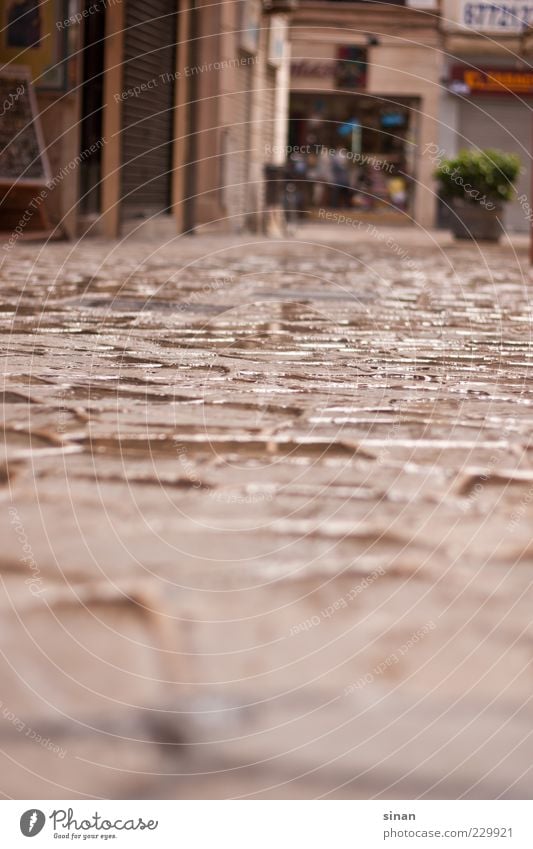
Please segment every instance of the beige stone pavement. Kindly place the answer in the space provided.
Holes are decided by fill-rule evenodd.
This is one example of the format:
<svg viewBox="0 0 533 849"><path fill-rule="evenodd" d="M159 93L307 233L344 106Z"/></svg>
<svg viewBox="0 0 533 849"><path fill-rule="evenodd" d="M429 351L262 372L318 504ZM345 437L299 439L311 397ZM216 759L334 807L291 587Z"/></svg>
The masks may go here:
<svg viewBox="0 0 533 849"><path fill-rule="evenodd" d="M522 237L495 247L453 243L447 234L401 229L360 230L332 224L300 227L292 240L206 234L164 242L153 233L116 243L18 244L3 256L0 322L3 375L3 433L1 466L0 789L7 797L24 798L497 798L530 798L533 784L532 655L533 500L530 282Z"/></svg>

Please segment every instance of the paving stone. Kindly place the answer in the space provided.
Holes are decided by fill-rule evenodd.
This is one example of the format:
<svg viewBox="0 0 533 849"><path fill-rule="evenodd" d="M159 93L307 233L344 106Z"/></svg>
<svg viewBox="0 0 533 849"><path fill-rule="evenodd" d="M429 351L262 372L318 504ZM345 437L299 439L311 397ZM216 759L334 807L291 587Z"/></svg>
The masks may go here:
<svg viewBox="0 0 533 849"><path fill-rule="evenodd" d="M445 235L389 230L379 240L370 231L308 225L292 241L200 235L160 244L140 238L117 243L17 244L2 264L0 474L2 703L0 707L1 791L16 798L290 798L531 797L531 589L533 493L531 354L532 317L524 243L458 246ZM406 250L410 265L398 259L397 243Z"/></svg>

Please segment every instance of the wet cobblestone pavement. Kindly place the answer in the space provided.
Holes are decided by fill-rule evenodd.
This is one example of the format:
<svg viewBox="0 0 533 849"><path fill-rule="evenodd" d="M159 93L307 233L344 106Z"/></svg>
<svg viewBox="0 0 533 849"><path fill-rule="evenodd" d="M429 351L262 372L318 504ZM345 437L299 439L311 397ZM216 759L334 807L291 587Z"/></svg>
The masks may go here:
<svg viewBox="0 0 533 849"><path fill-rule="evenodd" d="M393 230L353 237L348 229L308 227L290 242L208 236L162 244L140 238L120 243L17 245L3 260L1 318L4 412L0 479L2 552L0 744L3 794L20 798L128 797L529 798L533 787L531 521L533 515L531 309L524 249L434 243L431 237Z"/></svg>

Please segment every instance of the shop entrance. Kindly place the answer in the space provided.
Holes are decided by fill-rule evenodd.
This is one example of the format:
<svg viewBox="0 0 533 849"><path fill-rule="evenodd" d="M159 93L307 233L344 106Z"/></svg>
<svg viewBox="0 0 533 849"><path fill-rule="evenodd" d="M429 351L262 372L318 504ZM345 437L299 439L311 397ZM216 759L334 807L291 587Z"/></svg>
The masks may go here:
<svg viewBox="0 0 533 849"><path fill-rule="evenodd" d="M91 4L91 0L85 0L84 9L87 13L84 20L83 41L82 115L81 122L81 149L84 159L84 167L80 169L80 209L84 215L97 215L100 211L102 149L103 93L105 29L105 5L96 5L91 8L91 13L87 12Z"/></svg>
<svg viewBox="0 0 533 849"><path fill-rule="evenodd" d="M350 209L354 211L398 219L412 214L415 188L415 157L417 130L418 98L384 97L319 92L315 93L292 93L290 107L289 154L288 170L298 179L301 209L312 214L319 208Z"/></svg>

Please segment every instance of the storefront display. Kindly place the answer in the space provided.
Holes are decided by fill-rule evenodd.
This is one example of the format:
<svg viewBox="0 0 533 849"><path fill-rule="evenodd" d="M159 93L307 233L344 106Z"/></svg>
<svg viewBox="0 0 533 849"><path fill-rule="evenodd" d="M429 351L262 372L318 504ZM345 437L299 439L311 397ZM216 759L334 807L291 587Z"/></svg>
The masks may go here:
<svg viewBox="0 0 533 849"><path fill-rule="evenodd" d="M293 93L291 98L289 150L306 164L306 179L313 183L320 183L320 188L310 190L307 194L310 205L349 206L370 210L405 211L411 207L413 191L411 176L409 150L413 143L412 136L415 123L412 119L412 111L417 101L413 98L399 98L391 107L390 100L366 95L320 94Z"/></svg>

